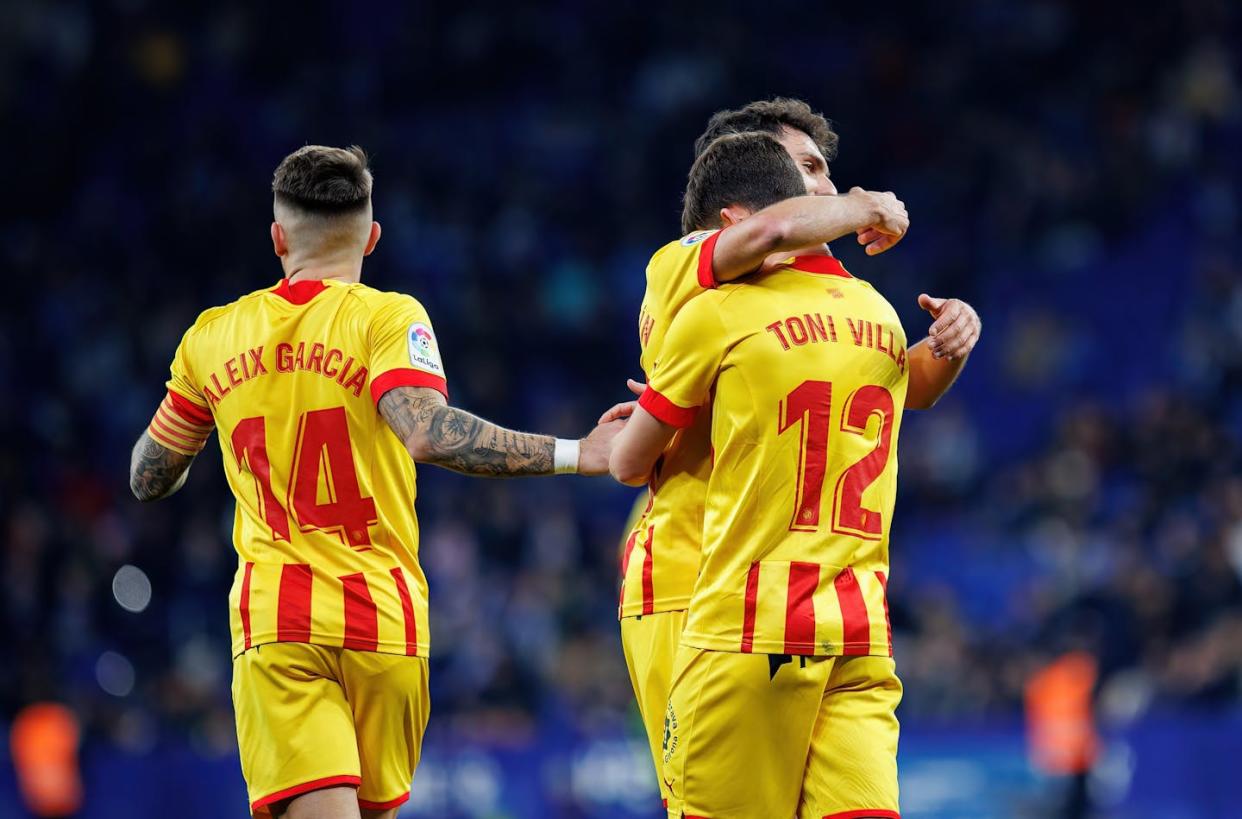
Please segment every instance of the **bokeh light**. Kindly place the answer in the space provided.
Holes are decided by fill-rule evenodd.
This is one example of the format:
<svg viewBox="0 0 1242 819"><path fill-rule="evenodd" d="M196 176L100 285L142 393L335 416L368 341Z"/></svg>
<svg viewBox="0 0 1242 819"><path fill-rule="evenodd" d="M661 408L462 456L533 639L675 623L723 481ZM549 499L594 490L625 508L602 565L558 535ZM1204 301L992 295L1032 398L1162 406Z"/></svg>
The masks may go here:
<svg viewBox="0 0 1242 819"><path fill-rule="evenodd" d="M145 572L135 566L127 564L119 568L113 578L112 587L113 595L116 601L121 607L130 612L139 613L145 610L151 601L152 591L151 583Z"/></svg>
<svg viewBox="0 0 1242 819"><path fill-rule="evenodd" d="M109 694L116 697L124 697L129 695L134 687L136 676L134 667L128 658L116 652L106 651L98 659L95 667L96 679L100 687Z"/></svg>

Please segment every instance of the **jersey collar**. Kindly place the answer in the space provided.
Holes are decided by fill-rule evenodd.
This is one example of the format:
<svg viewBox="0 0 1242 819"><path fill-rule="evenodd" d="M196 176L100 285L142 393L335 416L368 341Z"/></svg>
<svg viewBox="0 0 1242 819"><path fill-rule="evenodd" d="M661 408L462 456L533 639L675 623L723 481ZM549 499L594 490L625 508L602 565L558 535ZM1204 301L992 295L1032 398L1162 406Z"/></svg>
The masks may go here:
<svg viewBox="0 0 1242 819"><path fill-rule="evenodd" d="M292 283L285 277L271 292L295 305L304 305L310 301L327 287L323 280L303 280Z"/></svg>
<svg viewBox="0 0 1242 819"><path fill-rule="evenodd" d="M832 275L847 278L853 278L836 257L825 255L804 255L793 257L787 261L786 266L800 271L825 275Z"/></svg>

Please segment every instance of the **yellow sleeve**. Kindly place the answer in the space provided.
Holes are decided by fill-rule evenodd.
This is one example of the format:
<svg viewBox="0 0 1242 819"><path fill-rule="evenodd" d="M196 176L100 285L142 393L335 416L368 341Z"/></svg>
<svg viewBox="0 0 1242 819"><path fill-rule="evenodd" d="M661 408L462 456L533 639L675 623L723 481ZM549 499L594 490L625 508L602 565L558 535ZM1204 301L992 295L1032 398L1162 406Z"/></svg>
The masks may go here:
<svg viewBox="0 0 1242 819"><path fill-rule="evenodd" d="M376 311L372 319L369 332L369 342L371 355L370 390L373 401L378 402L384 393L394 388L403 386L430 387L448 397L447 383L438 345L428 314L416 299L406 295L392 294Z"/></svg>
<svg viewBox="0 0 1242 819"><path fill-rule="evenodd" d="M714 253L714 247L722 231L718 229L693 232L670 244L661 249L652 260L651 267L664 266L669 267L669 272L694 281L701 289L711 289L717 286L712 264Z"/></svg>
<svg viewBox="0 0 1242 819"><path fill-rule="evenodd" d="M718 299L704 297L692 300L674 318L662 346L660 358L656 363L647 389L640 398L639 404L660 421L682 429L693 422L698 409L707 403L724 355L727 342L726 332L719 313Z"/></svg>
<svg viewBox="0 0 1242 819"><path fill-rule="evenodd" d="M660 248L649 261L646 270L646 286L639 319L640 362L645 374L651 372L671 320L690 300L703 292L716 286L712 265L714 247L721 231L707 230L693 233Z"/></svg>
<svg viewBox="0 0 1242 819"><path fill-rule="evenodd" d="M175 353L170 369L170 377L166 383L167 393L148 426L148 434L156 441L167 448L185 455L193 456L203 448L215 425L209 402L198 385L191 368L190 353L196 324L185 333Z"/></svg>

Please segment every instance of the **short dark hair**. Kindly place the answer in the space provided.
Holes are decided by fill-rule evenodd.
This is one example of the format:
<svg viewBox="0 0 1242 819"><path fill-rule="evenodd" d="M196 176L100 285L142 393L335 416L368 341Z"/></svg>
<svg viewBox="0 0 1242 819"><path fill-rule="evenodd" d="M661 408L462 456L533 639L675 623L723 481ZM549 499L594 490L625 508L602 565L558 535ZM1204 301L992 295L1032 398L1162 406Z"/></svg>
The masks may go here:
<svg viewBox="0 0 1242 819"><path fill-rule="evenodd" d="M684 234L720 226L719 210L732 205L740 205L755 211L780 201L807 193L805 185L797 168L784 147L770 134L762 132L728 133L713 141L694 162L690 171L683 204L682 229Z"/></svg>
<svg viewBox="0 0 1242 819"><path fill-rule="evenodd" d="M757 131L780 135L783 126L804 132L814 141L827 160L835 159L839 139L828 120L802 100L791 98L778 97L768 100L754 101L740 108L718 111L710 119L704 133L695 141L695 157L700 156L712 142L724 134Z"/></svg>
<svg viewBox="0 0 1242 819"><path fill-rule="evenodd" d="M372 176L368 166L368 156L362 148L355 145L345 149L318 145L307 145L285 157L274 172L272 190L278 203L311 213L331 215L349 213L362 209L370 199L372 187Z"/></svg>

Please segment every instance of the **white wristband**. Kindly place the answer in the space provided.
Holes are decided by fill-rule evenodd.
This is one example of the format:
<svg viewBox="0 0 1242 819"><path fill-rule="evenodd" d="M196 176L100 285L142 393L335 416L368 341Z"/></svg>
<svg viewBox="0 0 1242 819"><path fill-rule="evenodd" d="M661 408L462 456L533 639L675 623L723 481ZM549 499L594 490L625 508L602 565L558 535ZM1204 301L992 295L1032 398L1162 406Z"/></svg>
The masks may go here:
<svg viewBox="0 0 1242 819"><path fill-rule="evenodd" d="M555 442L554 457L554 474L576 474L578 470L580 444L578 440L557 438Z"/></svg>

